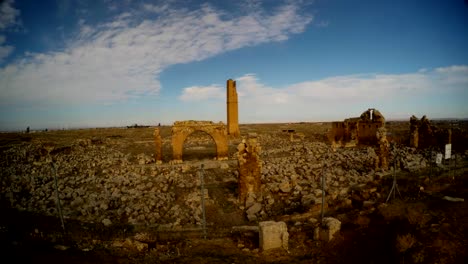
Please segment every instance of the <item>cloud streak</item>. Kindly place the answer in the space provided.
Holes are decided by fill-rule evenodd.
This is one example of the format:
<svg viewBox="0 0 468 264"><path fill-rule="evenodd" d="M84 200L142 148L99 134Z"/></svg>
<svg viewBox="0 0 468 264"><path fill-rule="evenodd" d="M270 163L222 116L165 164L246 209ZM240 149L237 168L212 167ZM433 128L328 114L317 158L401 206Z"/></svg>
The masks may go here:
<svg viewBox="0 0 468 264"><path fill-rule="evenodd" d="M13 7L14 1L12 0L4 0L0 5L0 32L13 28L16 26L21 26L21 22L18 18L21 12ZM6 44L6 37L0 33L0 64L6 58L14 51L14 47Z"/></svg>
<svg viewBox="0 0 468 264"><path fill-rule="evenodd" d="M451 102L443 106L450 114L450 108L456 109L451 112L468 117L468 107L464 101L468 96L468 66L460 65L402 74L367 74L338 76L319 80L308 81L277 88L264 85L255 74L246 74L240 77L236 78L239 101L242 106L240 109L243 122L255 122L260 120L272 122L278 121L321 120L329 120L334 116L327 114L328 110L343 108L343 118L352 108L358 111L372 107L383 108L394 118L406 117L411 114L412 104L426 105L434 104L433 109L437 112L437 104L430 98L437 98L437 100ZM223 101L224 97L215 97L205 91L210 87L218 87L213 85L208 87L196 86L184 89L180 98L196 102L204 103L208 100ZM408 112L402 115L403 110Z"/></svg>
<svg viewBox="0 0 468 264"><path fill-rule="evenodd" d="M140 96L157 96L161 88L158 75L171 65L202 60L228 51L269 42L282 41L287 39L293 34L301 33L312 20L311 16L304 15L299 12L300 7L292 3L288 3L271 12L261 11L234 17L205 4L197 10L158 8L148 5L141 10L120 14L111 21L97 25L91 25L81 20L79 31L74 39L70 41L64 50L38 54L30 54L0 69L0 107L15 104L56 105L90 103L110 103ZM154 18L154 12L159 14Z"/></svg>

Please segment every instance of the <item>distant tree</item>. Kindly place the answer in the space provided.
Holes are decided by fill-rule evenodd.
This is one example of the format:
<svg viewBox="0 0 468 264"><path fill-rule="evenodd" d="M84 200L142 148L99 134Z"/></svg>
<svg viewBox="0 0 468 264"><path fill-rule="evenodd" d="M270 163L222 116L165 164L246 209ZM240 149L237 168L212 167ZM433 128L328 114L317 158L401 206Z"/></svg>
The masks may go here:
<svg viewBox="0 0 468 264"><path fill-rule="evenodd" d="M26 133L29 133L30 131L30 127L28 126L26 130Z"/></svg>

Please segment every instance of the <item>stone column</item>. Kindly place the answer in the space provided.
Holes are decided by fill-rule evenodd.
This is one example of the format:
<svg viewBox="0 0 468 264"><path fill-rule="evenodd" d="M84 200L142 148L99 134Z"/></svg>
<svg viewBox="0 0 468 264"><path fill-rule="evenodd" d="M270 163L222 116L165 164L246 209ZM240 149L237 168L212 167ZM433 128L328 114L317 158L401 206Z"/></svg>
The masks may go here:
<svg viewBox="0 0 468 264"><path fill-rule="evenodd" d="M261 162L259 154L260 154L261 148L256 139L254 138L249 138L246 143L244 139L238 146L238 165L239 177L238 181L239 187L239 200L241 203L245 203L247 197L251 194L255 194L256 197L259 197L261 193Z"/></svg>
<svg viewBox="0 0 468 264"><path fill-rule="evenodd" d="M410 119L410 147L417 148L418 148L419 144L419 119L413 115Z"/></svg>
<svg viewBox="0 0 468 264"><path fill-rule="evenodd" d="M376 162L376 169L381 168L379 169L386 170L388 169L388 164L389 152L390 152L389 148L389 144L386 137L386 129L383 127L381 127L377 129L376 135L378 142L377 150L376 152L378 160Z"/></svg>
<svg viewBox="0 0 468 264"><path fill-rule="evenodd" d="M154 132L155 148L155 156L156 164L162 164L162 141L159 128L155 128Z"/></svg>

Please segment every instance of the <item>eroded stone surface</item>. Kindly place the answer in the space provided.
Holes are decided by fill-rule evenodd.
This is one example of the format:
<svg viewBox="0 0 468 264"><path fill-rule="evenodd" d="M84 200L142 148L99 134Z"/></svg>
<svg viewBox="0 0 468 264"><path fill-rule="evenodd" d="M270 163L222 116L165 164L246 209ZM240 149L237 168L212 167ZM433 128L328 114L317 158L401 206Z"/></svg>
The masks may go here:
<svg viewBox="0 0 468 264"><path fill-rule="evenodd" d="M342 122L332 122L332 128L328 136L331 142L334 147L338 146L351 147L361 144L368 145L373 145L377 144L376 134L378 129L385 126L385 119L379 111L375 109L369 109L357 117L346 119Z"/></svg>
<svg viewBox="0 0 468 264"><path fill-rule="evenodd" d="M436 146L442 147L446 144L452 144L452 129L443 129L431 124L430 120L425 116L420 119L413 115L410 119L410 147L419 148L423 149Z"/></svg>
<svg viewBox="0 0 468 264"><path fill-rule="evenodd" d="M382 127L377 130L376 135L376 136L378 140L378 144L376 154L377 154L376 165L376 169L388 170L389 150L390 146L386 136L387 130L383 127Z"/></svg>
<svg viewBox="0 0 468 264"><path fill-rule="evenodd" d="M157 164L161 164L162 162L162 141L159 128L155 128L154 132L155 148L155 159Z"/></svg>
<svg viewBox="0 0 468 264"><path fill-rule="evenodd" d="M236 89L236 82L231 79L230 79L228 80L227 81L227 131L228 135L232 137L237 138L241 135L240 134L238 119L238 97Z"/></svg>
<svg viewBox="0 0 468 264"><path fill-rule="evenodd" d="M256 138L249 138L247 141L243 140L238 146L238 159L239 181L238 180L239 188L239 199L241 203L244 203L249 194L253 194L257 197L260 196L261 186L261 169L262 171L260 156L261 147L258 143Z"/></svg>
<svg viewBox="0 0 468 264"><path fill-rule="evenodd" d="M265 221L259 223L259 238L260 248L265 251L266 250L281 248L288 250L288 244L289 234L287 230L287 226L285 222Z"/></svg>
<svg viewBox="0 0 468 264"><path fill-rule="evenodd" d="M325 217L324 219L323 217L322 228L320 231L320 239L328 242L334 238L336 234L340 231L341 227L341 223L338 219L331 217Z"/></svg>

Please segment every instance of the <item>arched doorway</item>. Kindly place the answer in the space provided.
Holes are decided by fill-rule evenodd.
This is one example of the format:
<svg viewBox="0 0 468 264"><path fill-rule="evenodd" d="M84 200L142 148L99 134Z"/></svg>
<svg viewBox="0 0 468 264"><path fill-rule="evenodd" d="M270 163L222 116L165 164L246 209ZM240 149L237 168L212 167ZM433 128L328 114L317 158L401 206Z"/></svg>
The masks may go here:
<svg viewBox="0 0 468 264"><path fill-rule="evenodd" d="M209 159L212 160L217 158L217 154L216 143L212 137L207 133L203 131L199 130L194 132L187 136L183 144L183 153L182 158L184 161L201 160Z"/></svg>
<svg viewBox="0 0 468 264"><path fill-rule="evenodd" d="M178 121L173 124L172 130L172 136L173 158L173 162L182 162L183 151L184 143L189 135L190 135L196 131L200 131L204 132L210 136L214 141L216 145L216 158L219 160L223 160L228 158L228 142L227 137L226 126L222 122L216 123L209 121Z"/></svg>

